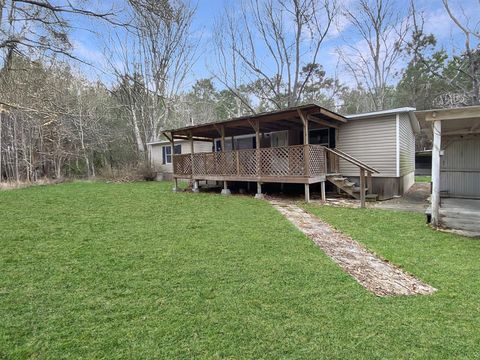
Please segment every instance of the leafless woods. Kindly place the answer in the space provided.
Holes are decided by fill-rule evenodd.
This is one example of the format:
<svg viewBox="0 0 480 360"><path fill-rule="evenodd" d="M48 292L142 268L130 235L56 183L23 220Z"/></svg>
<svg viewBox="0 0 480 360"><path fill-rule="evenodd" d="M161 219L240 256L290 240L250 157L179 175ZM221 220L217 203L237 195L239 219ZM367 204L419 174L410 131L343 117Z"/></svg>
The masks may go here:
<svg viewBox="0 0 480 360"><path fill-rule="evenodd" d="M215 20L208 29L199 25L202 21L196 4L185 0L123 0L114 2L27 0L0 0L0 181L33 181L41 177L60 178L67 176L91 177L123 167L148 166L147 144L160 138L164 129L187 124L214 121L250 113L272 110L313 102L343 113L370 111L399 106L414 106L420 109L438 106L479 105L480 57L480 9L465 9L464 4L443 0L438 9L451 33L450 39L439 44L439 35L432 31L429 9L421 8L413 0L408 4L393 0L246 0L225 3L223 8L213 9ZM77 37L80 29L96 35L96 43L101 52L95 61L82 57Z"/></svg>

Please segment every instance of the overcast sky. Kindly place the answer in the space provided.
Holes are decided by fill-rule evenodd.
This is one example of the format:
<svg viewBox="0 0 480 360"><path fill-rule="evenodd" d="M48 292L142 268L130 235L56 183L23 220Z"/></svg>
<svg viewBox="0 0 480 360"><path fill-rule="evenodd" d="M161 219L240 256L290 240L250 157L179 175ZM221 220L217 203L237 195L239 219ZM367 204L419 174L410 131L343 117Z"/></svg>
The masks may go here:
<svg viewBox="0 0 480 360"><path fill-rule="evenodd" d="M190 87L196 79L211 77L211 73L215 70L215 61L212 48L213 44L212 38L213 26L216 18L221 16L224 8L235 4L235 0L199 0L196 4L197 10L193 25L194 35L199 44L199 50L198 59L188 80L186 88ZM437 39L439 48L443 47L449 50L457 51L463 49L464 43L464 38L458 29L449 18L445 11L441 0L416 0L417 12L424 12L426 32L434 34ZM104 46L103 42L98 40L106 29L97 23L92 24L90 20L84 20L79 28L88 28L92 31L87 31L80 29L72 33L72 38L75 49L75 54L91 63L98 64L98 68L105 67L105 62L102 54ZM328 75L333 76L336 70L341 72L341 68L336 67L338 62L334 50L346 42L353 43L360 41L343 17L338 17L335 26L329 38L322 46L322 55L319 62L325 67ZM456 15L462 19L466 13L477 24L480 20L480 0L450 0L450 4ZM95 69L86 69L82 65L81 70L92 80L98 76L108 82L107 75ZM407 16L408 0L393 0L399 12L404 12L403 16ZM119 2L99 1L102 7L108 7L108 4L118 7ZM355 1L353 0L339 1L347 6ZM343 81L349 83L348 79L344 78Z"/></svg>

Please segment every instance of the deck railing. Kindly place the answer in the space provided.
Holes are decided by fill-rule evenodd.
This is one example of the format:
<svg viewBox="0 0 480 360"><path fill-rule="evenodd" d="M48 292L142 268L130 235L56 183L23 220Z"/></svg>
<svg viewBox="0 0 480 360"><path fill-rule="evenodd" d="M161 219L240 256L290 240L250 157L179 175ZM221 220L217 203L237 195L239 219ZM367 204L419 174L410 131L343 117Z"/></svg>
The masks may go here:
<svg viewBox="0 0 480 360"><path fill-rule="evenodd" d="M325 148L320 145L296 145L294 146L265 148L203 153L174 155L173 168L175 177L216 177L254 178L261 177L314 177L326 175L326 159Z"/></svg>

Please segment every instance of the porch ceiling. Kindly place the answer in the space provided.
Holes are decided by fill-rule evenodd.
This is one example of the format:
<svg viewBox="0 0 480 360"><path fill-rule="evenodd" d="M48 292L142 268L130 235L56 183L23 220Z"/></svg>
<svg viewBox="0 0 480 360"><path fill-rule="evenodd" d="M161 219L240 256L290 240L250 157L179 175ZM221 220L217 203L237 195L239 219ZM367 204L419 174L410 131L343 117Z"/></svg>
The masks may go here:
<svg viewBox="0 0 480 360"><path fill-rule="evenodd" d="M164 131L168 135L172 134L174 138L186 138L191 135L198 140L203 139L207 140L220 137L221 128L223 125L226 137L251 134L255 132L253 126L258 120L261 132L270 132L294 129L302 130L303 124L299 114L299 110L310 121L309 129L314 129L324 127L337 127L348 120L343 116L314 104L310 104L273 112L264 113L236 118L224 121L180 128Z"/></svg>
<svg viewBox="0 0 480 360"><path fill-rule="evenodd" d="M416 117L423 122L423 127L426 131L428 136L432 138L432 130L431 123L436 120L442 120L442 135L455 135L480 134L480 106L471 106L469 107L465 107L449 109L439 109L419 111L415 113Z"/></svg>

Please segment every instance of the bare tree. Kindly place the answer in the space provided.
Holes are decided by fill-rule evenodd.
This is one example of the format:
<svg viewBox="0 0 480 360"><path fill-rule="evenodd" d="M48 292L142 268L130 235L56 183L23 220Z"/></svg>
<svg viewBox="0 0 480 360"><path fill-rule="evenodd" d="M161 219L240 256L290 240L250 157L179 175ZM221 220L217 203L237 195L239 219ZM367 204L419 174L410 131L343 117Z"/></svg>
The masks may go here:
<svg viewBox="0 0 480 360"><path fill-rule="evenodd" d="M118 94L130 115L140 158L147 159L146 143L158 139L162 131L174 121L172 116L180 93L187 77L196 59L196 52L198 44L192 33L192 20L196 10L181 0L168 2L164 1L160 2L153 0L130 0L133 11L133 23L137 31L132 34L114 34L110 46L110 63L117 79Z"/></svg>
<svg viewBox="0 0 480 360"><path fill-rule="evenodd" d="M247 94L242 90L242 86L246 80L246 72L237 54L240 49L240 42L241 32L235 11L235 9L226 7L222 16L216 19L214 30L214 49L217 62L215 70L211 71L213 77L217 80L235 96L235 108L229 117L238 117L248 113L255 113Z"/></svg>
<svg viewBox="0 0 480 360"><path fill-rule="evenodd" d="M480 11L480 6L476 9L469 9L468 12L461 8L464 20L463 21L455 15L450 6L448 0L442 0L444 7L450 18L459 30L463 33L465 44L462 55L463 61L459 61L456 67L457 72L467 78L466 88L461 81L455 83L461 88L461 89L464 94L468 94L471 100L471 105L476 105L480 104L480 19L478 15ZM472 24L475 14L477 15L476 23ZM473 16L468 16L467 13L473 14Z"/></svg>
<svg viewBox="0 0 480 360"><path fill-rule="evenodd" d="M128 22L119 21L119 11L113 7L106 11L96 11L90 1L74 2L67 0L56 1L44 0L0 0L0 52L3 62L8 65L14 54L23 55L34 52L39 52L44 56L54 57L60 55L83 62L72 53L72 45L69 38L69 31L76 26L71 23L75 17L86 17L103 21L110 25L129 27Z"/></svg>
<svg viewBox="0 0 480 360"><path fill-rule="evenodd" d="M268 106L277 109L294 106L300 102L304 90L314 70L302 72L307 64L316 64L319 58L321 46L328 34L337 11L337 6L335 0L247 0L239 10L238 20L227 8L224 17L223 33L217 30L217 55L222 71L222 82L247 106L245 98L239 94L239 80L244 80L251 84L250 91Z"/></svg>
<svg viewBox="0 0 480 360"><path fill-rule="evenodd" d="M366 89L370 96L375 110L381 110L385 108L388 88L392 83L398 69L397 65L402 53L401 45L409 30L409 21L395 5L391 0L358 0L357 5L352 8L345 8L343 12L355 31L358 37L357 41L347 40L344 45L337 49L339 56L345 67L353 77L359 87Z"/></svg>

